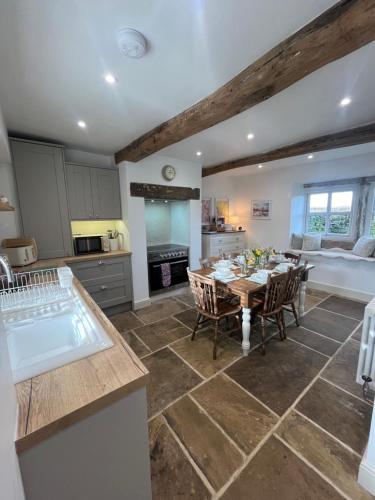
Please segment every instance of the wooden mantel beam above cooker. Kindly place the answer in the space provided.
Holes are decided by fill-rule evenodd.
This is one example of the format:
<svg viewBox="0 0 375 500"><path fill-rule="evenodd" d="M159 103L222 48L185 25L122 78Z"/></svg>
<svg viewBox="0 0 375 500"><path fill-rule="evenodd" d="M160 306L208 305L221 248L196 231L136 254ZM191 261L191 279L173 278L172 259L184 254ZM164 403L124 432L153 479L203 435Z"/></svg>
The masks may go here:
<svg viewBox="0 0 375 500"><path fill-rule="evenodd" d="M212 94L138 138L115 154L116 163L126 160L136 162L170 145L189 137L232 117L268 99L318 69L362 47L375 39L375 0L341 0L301 29L277 45Z"/></svg>
<svg viewBox="0 0 375 500"><path fill-rule="evenodd" d="M230 161L209 167L203 168L202 175L204 177L240 167L249 166L276 160L327 150L357 145L375 141L375 122L363 126L350 129L336 133L326 135L288 145L269 151Z"/></svg>

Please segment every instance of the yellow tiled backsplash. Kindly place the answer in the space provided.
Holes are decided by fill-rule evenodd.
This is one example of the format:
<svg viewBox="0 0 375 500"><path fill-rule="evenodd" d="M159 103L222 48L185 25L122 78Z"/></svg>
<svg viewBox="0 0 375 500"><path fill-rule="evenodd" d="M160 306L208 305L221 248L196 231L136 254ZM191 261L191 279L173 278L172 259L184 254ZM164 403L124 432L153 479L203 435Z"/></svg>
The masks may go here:
<svg viewBox="0 0 375 500"><path fill-rule="evenodd" d="M72 235L87 235L106 234L108 230L116 230L124 235L124 239L125 249L128 250L129 248L129 241L128 230L124 221L120 220L103 220L101 221L71 221L71 227ZM120 241L121 244L121 238Z"/></svg>

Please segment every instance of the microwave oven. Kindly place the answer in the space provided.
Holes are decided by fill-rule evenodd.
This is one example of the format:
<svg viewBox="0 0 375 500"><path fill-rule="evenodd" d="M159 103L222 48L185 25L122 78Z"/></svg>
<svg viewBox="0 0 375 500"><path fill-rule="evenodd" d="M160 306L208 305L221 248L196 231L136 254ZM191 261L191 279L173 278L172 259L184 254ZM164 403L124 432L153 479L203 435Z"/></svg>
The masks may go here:
<svg viewBox="0 0 375 500"><path fill-rule="evenodd" d="M75 255L79 255L104 252L109 250L107 242L107 236L99 235L84 235L80 236L73 236L74 250Z"/></svg>

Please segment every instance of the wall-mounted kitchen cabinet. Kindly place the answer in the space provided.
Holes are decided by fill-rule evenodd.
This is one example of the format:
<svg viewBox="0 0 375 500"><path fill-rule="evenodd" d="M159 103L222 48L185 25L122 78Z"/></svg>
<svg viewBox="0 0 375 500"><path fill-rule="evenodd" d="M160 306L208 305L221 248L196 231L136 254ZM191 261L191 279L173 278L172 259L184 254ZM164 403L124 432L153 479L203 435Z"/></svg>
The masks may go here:
<svg viewBox="0 0 375 500"><path fill-rule="evenodd" d="M69 212L71 220L89 220L112 219L122 219L119 179L118 170L85 166L71 163L66 163L66 170Z"/></svg>
<svg viewBox="0 0 375 500"><path fill-rule="evenodd" d="M15 173L20 205L21 219L24 237L34 237L37 243L39 259L52 258L67 256L72 254L72 245L68 212L64 167L63 147L16 139L11 139L10 142Z"/></svg>

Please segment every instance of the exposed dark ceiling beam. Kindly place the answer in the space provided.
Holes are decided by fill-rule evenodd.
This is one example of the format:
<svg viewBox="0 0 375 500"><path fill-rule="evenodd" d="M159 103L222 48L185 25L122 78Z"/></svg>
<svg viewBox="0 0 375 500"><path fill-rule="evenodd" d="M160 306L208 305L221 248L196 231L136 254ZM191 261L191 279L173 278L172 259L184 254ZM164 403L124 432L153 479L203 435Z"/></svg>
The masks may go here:
<svg viewBox="0 0 375 500"><path fill-rule="evenodd" d="M341 0L301 29L277 45L212 94L138 138L115 154L116 163L126 160L136 162L170 145L187 138L234 116L268 99L318 69L362 47L375 39L375 0Z"/></svg>
<svg viewBox="0 0 375 500"><path fill-rule="evenodd" d="M265 163L271 161L322 151L361 144L375 141L375 121L373 123L355 128L350 129L336 133L326 135L311 139L288 145L266 152L257 154L239 159L204 168L201 173L203 177L234 169L241 167Z"/></svg>

